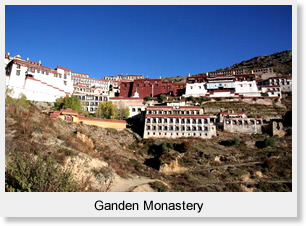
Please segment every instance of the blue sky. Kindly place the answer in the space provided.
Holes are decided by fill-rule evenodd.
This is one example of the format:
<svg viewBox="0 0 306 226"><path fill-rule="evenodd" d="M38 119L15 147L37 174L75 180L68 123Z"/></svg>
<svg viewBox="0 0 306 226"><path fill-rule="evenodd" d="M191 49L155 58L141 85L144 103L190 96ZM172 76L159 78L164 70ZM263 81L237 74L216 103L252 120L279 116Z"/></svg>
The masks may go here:
<svg viewBox="0 0 306 226"><path fill-rule="evenodd" d="M100 78L106 75L129 74L142 74L151 78L192 74L215 70L261 55L265 55L284 50L292 49L292 17L291 6L5 6L5 51L15 55L20 54L24 60L27 56L34 61L42 60L42 65L54 68L58 65L69 68L74 72L86 73L95 78Z"/></svg>

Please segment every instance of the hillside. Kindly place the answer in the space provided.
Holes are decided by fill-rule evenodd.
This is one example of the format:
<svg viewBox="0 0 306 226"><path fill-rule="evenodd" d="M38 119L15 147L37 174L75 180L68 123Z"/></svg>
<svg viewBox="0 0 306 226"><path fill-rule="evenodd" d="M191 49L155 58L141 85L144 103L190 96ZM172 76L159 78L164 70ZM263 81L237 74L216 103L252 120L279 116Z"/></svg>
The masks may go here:
<svg viewBox="0 0 306 226"><path fill-rule="evenodd" d="M178 76L174 77L162 77L162 80L166 82L182 83L185 83L186 81L186 76Z"/></svg>
<svg viewBox="0 0 306 226"><path fill-rule="evenodd" d="M265 134L244 135L218 131L218 136L208 140L193 138L167 139L143 139L128 129L121 131L73 123L50 117L42 112L34 105L23 99L13 99L6 96L5 113L5 138L6 146L5 155L6 191L154 191L291 191L292 163L292 138L288 128L288 135L282 138L276 137L271 138Z"/></svg>
<svg viewBox="0 0 306 226"><path fill-rule="evenodd" d="M284 74L292 74L292 50L286 50L284 51L283 51L268 55L264 56L258 56L248 60L243 61L239 63L237 63L229 67L227 67L223 69L218 69L221 70L242 69L262 68L269 67L273 67L274 71L274 72Z"/></svg>

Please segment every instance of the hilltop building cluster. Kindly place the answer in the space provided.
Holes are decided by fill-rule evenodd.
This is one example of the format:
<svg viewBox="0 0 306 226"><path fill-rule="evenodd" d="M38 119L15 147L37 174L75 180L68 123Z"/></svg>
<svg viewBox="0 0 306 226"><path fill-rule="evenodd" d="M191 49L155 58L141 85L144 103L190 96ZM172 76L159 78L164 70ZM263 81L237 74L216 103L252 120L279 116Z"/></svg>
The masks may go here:
<svg viewBox="0 0 306 226"><path fill-rule="evenodd" d="M131 119L139 119L139 124L143 124L143 138L154 137L158 138L165 137L175 138L182 137L191 137L210 138L216 135L217 124L226 131L248 133L261 133L264 122L262 118L248 118L244 112L221 112L217 115L208 115L203 113L203 108L185 100L189 98L206 98L206 100L251 98L252 99L281 99L283 94L292 92L292 80L291 76L280 75L274 72L272 68L255 68L251 70L242 69L228 70L220 70L186 77L186 82L175 82L146 78L142 75L128 75L106 76L100 79L92 78L87 74L74 72L68 68L60 66L53 68L43 66L41 61L36 62L22 59L19 55L13 57L9 53L5 55L6 78L5 83L7 88L13 89L13 97L18 97L22 92L28 100L50 102L55 102L56 98L74 95L79 99L83 107L83 111L94 114L101 102L111 101L116 105L122 105L129 108ZM113 127L125 127L126 123L118 121L108 122L101 120L87 119L70 110L55 112L51 115L65 120L77 122L81 121L85 123ZM176 99L176 103L156 104L162 94L168 99Z"/></svg>

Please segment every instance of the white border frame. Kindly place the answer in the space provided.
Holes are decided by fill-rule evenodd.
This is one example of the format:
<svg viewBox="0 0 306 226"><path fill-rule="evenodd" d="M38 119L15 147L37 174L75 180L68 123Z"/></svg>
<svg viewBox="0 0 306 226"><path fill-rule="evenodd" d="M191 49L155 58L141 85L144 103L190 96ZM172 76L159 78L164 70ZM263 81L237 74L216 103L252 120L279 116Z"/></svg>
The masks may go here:
<svg viewBox="0 0 306 226"><path fill-rule="evenodd" d="M182 193L5 193L4 188L4 137L5 131L4 126L1 126L1 160L0 165L1 169L0 188L1 192L0 201L1 208L0 210L1 216L12 217L104 217L297 217L297 123L297 86L298 82L297 73L297 1L281 0L276 1L268 0L247 1L235 0L230 1L222 0L213 1L193 0L188 1L182 0L162 2L150 1L114 1L102 3L108 5L124 4L135 5L152 5L156 4L163 5L182 5L186 4L191 5L292 5L292 39L293 91L293 135L292 170L293 174L292 179L292 192L280 193L274 192L262 193L227 193L223 192L217 193L188 192ZM102 200L105 202L120 202L124 200L127 202L138 202L141 207L144 200L153 200L156 202L204 202L204 206L201 214L194 211L144 211L141 209L138 211L95 211L94 204L96 200ZM32 0L25 3L28 5L64 5L83 5L84 1L77 0L72 2L60 1L48 1L44 3ZM5 8L4 4L13 5L26 4L22 1L10 0L1 4L1 13L5 16ZM101 4L99 1L88 0L84 4L89 5ZM4 108L1 108L0 115L1 120L1 125L4 125ZM4 31L4 20L0 20L2 31ZM4 95L0 95L1 97L0 102L4 104ZM1 84L4 84L4 76L1 76ZM0 92L4 93L4 85L2 85ZM4 75L3 67L2 71Z"/></svg>

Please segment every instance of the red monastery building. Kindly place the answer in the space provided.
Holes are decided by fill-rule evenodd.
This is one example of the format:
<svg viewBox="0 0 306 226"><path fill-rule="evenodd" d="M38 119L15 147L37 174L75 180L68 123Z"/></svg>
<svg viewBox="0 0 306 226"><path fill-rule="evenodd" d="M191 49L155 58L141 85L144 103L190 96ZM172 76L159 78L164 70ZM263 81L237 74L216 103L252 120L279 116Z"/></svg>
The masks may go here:
<svg viewBox="0 0 306 226"><path fill-rule="evenodd" d="M160 79L137 79L132 82L121 82L120 89L120 97L133 97L135 93L139 93L139 98L143 98L147 96L154 97L156 97L162 94L172 96L181 96L185 91L186 84L184 83L175 83L163 81Z"/></svg>

